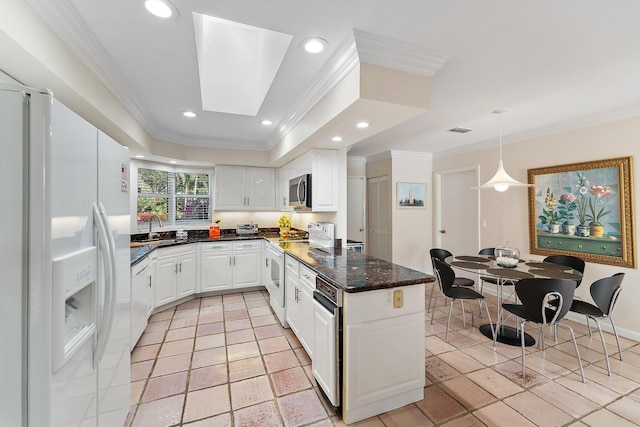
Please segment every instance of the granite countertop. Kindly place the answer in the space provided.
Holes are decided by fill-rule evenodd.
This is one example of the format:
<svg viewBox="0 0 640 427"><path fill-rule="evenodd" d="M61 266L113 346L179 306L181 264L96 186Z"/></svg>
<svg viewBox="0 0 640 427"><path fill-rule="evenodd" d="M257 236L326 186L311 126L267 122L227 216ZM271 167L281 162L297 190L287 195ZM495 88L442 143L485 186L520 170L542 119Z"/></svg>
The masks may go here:
<svg viewBox="0 0 640 427"><path fill-rule="evenodd" d="M300 240L282 241L278 233L269 231L247 236L239 236L234 233L223 233L220 238L213 239L203 236L197 236L181 241L176 241L168 239L159 244L131 247L131 266L135 265L157 248L162 248L201 242L230 241L261 239L265 239L276 244L283 250L314 270L324 278L348 293L359 292L418 284L431 282L435 280L433 276L428 274L353 251L341 248L320 249L310 248L308 243Z"/></svg>
<svg viewBox="0 0 640 427"><path fill-rule="evenodd" d="M432 282L436 279L431 275L399 265L342 248L323 250L309 248L308 245L293 243L280 243L279 245L288 253L310 267L326 279L348 293L360 292Z"/></svg>

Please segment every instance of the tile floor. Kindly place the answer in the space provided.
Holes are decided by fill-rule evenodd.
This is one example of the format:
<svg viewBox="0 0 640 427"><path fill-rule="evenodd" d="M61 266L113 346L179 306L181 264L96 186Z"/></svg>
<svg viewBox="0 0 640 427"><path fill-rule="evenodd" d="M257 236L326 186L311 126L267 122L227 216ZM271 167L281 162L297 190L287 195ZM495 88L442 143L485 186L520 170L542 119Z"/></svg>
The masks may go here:
<svg viewBox="0 0 640 427"><path fill-rule="evenodd" d="M197 299L153 315L146 330L132 353L131 376L131 408L126 425L133 427L183 426L187 427L250 426L343 426L342 421L329 411L319 396L311 372L310 360L291 331L278 324L268 304L268 295L264 290ZM426 384L424 400L354 424L367 427L390 426L404 427L425 426L625 426L640 425L640 344L622 338L624 362L618 361L614 336L606 335L613 375L607 376L602 347L596 332L591 339L585 326L571 322L577 337L588 383L582 384L568 331L561 329L557 345L547 331L545 342L549 346L544 353L534 347L528 349L526 378L521 377L520 348L499 344L494 352L490 341L470 325L469 312L467 324L463 329L461 311L456 305L448 344L444 340L447 309L440 298L432 326L428 314L425 327L426 345ZM490 308L495 314L495 299L488 296Z"/></svg>

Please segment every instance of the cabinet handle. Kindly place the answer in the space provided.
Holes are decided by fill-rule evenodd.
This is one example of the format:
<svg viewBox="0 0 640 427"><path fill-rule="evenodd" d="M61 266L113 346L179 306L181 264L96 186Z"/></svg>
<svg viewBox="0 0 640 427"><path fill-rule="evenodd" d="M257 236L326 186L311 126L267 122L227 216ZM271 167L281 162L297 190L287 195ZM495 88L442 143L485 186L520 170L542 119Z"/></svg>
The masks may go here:
<svg viewBox="0 0 640 427"><path fill-rule="evenodd" d="M299 299L299 288L297 287L295 287L295 301L297 302L301 301Z"/></svg>
<svg viewBox="0 0 640 427"><path fill-rule="evenodd" d="M229 260L229 264L231 267L232 263L232 258L230 255Z"/></svg>
<svg viewBox="0 0 640 427"><path fill-rule="evenodd" d="M181 261L179 264L179 271L181 274Z"/></svg>
<svg viewBox="0 0 640 427"><path fill-rule="evenodd" d="M152 285L152 277L150 274L148 277L148 287L150 287L151 289Z"/></svg>
<svg viewBox="0 0 640 427"><path fill-rule="evenodd" d="M265 267L269 267L269 260L267 257L265 260Z"/></svg>
<svg viewBox="0 0 640 427"><path fill-rule="evenodd" d="M237 257L233 256L233 264L235 267L236 263L236 258Z"/></svg>
<svg viewBox="0 0 640 427"><path fill-rule="evenodd" d="M283 197L283 200L282 205L286 207L287 203L286 202L286 197Z"/></svg>
<svg viewBox="0 0 640 427"><path fill-rule="evenodd" d="M175 274L179 273L178 272L178 264L175 264L174 269Z"/></svg>

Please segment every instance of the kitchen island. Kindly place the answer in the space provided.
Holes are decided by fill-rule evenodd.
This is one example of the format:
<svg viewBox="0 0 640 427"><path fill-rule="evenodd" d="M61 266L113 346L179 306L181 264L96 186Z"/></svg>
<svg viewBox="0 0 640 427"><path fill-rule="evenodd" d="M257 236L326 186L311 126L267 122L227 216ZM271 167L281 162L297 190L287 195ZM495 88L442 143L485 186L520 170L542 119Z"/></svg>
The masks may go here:
<svg viewBox="0 0 640 427"><path fill-rule="evenodd" d="M286 309L305 319L304 327L292 328L296 334L303 333L307 335L298 337L304 343L312 362L313 373L322 391L326 392L325 375L335 373L330 382L337 398L330 401L345 423L349 424L423 399L425 380L425 284L434 281L433 276L379 259L341 248L310 248L306 242L280 242L277 236L264 234L250 237L224 236L224 241L265 239L284 250L288 269L293 264L298 276L285 279ZM327 282L340 292L339 302L331 315L318 301L315 280ZM132 266L155 249L197 243L211 243L211 239L203 238L181 242L168 241L160 245L135 247L131 251ZM334 316L332 326L325 322L328 317ZM304 281L310 286L304 291ZM291 321L295 317L286 316Z"/></svg>

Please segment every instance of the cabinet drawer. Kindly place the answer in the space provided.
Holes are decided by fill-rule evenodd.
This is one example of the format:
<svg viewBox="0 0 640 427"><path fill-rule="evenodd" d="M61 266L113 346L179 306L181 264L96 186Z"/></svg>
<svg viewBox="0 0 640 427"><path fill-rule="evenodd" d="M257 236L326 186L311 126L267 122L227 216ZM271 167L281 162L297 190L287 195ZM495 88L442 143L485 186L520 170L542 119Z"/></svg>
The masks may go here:
<svg viewBox="0 0 640 427"><path fill-rule="evenodd" d="M262 245L262 240L250 240L248 241L241 241L233 242L233 249L237 251L242 250L261 249Z"/></svg>
<svg viewBox="0 0 640 427"><path fill-rule="evenodd" d="M356 293L344 293L344 315L348 324L353 324L391 318L416 313L422 313L424 316L425 304L425 284L413 285Z"/></svg>
<svg viewBox="0 0 640 427"><path fill-rule="evenodd" d="M165 248L161 248L157 250L157 256L158 258L162 257L177 256L184 254L193 254L195 250L196 245L192 244L183 244L173 247Z"/></svg>
<svg viewBox="0 0 640 427"><path fill-rule="evenodd" d="M201 243L201 252L228 251L232 249L232 242L216 242L212 243Z"/></svg>
<svg viewBox="0 0 640 427"><path fill-rule="evenodd" d="M622 252L621 241L612 240L605 238L582 238L545 235L538 237L538 247L570 251L582 253L587 253L608 256L620 257Z"/></svg>
<svg viewBox="0 0 640 427"><path fill-rule="evenodd" d="M288 274L292 274L296 276L297 277L299 277L299 273L300 265L299 261L296 260L290 256L286 254L285 257L285 270L286 270Z"/></svg>
<svg viewBox="0 0 640 427"><path fill-rule="evenodd" d="M308 289L311 294L316 288L316 273L311 270L307 266L300 264L299 270L300 272L300 283L305 285Z"/></svg>

